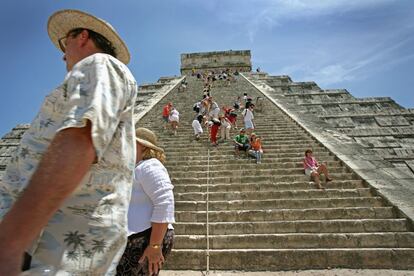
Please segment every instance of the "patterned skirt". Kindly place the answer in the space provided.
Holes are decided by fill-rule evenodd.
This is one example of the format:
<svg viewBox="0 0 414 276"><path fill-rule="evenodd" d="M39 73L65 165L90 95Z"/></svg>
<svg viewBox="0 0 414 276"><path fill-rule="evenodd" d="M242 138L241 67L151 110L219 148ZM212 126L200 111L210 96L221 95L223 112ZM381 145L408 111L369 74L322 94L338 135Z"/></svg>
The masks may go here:
<svg viewBox="0 0 414 276"><path fill-rule="evenodd" d="M139 260L142 256L146 248L149 244L151 232L151 228L150 228L142 232L134 234L129 236L126 248L124 253L117 267L117 276L149 276L148 265L148 261L143 265L139 264ZM165 261L167 256L171 251L173 246L174 234L174 229L168 229L164 237L163 242L162 251ZM153 275L157 276L159 273Z"/></svg>

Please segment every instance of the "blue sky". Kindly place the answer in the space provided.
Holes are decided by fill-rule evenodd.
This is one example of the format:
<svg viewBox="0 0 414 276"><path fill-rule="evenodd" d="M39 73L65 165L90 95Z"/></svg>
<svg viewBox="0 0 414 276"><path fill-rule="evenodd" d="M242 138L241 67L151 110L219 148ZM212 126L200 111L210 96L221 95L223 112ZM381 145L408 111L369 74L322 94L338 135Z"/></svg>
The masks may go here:
<svg viewBox="0 0 414 276"><path fill-rule="evenodd" d="M345 88L357 97L391 97L398 103L407 108L414 108L414 1L408 0L254 0L211 0L207 1L187 0L161 1L118 0L114 1L103 0L45 1L3 0L0 11L0 28L2 39L0 46L0 59L2 63L0 74L1 95L0 106L0 137L19 123L30 123L36 114L45 96L62 81L66 73L61 53L50 42L45 28L49 15L58 10L67 8L83 10L109 21L118 31L128 44L132 57L129 67L140 84L154 82L161 76L179 75L180 53L228 50L251 49L253 68L258 67L272 75L288 75L295 81L314 81L322 88Z"/></svg>

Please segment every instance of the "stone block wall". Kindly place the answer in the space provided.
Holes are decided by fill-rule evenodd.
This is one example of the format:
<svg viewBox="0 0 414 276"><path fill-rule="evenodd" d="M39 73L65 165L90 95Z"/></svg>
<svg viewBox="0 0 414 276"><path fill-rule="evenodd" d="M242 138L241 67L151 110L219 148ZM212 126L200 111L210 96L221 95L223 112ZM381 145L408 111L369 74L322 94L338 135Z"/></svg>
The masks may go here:
<svg viewBox="0 0 414 276"><path fill-rule="evenodd" d="M305 116L311 117L315 124L326 123L338 133L352 140L367 149L375 152L396 166L410 174L414 175L414 109L405 109L388 97L355 98L346 89L322 90L315 82L293 82L288 76L256 76L251 73L251 77L258 79L274 89L273 93L281 96Z"/></svg>
<svg viewBox="0 0 414 276"><path fill-rule="evenodd" d="M208 52L202 53L187 53L181 54L181 75L188 75L192 73L192 69L195 69L196 72L203 72L206 70L212 70L216 72L220 72L224 70L229 69L233 71L243 72L247 72L251 71L251 55L250 50L231 50L227 51Z"/></svg>

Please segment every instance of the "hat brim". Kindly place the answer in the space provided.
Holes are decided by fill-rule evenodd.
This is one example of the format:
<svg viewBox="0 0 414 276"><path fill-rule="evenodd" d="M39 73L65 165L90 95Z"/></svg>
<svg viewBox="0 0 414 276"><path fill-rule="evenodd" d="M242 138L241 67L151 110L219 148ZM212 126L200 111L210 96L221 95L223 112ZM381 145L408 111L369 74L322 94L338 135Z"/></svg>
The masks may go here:
<svg viewBox="0 0 414 276"><path fill-rule="evenodd" d="M130 54L126 45L111 25L107 22L92 15L76 10L66 10L58 11L50 16L47 24L48 34L53 44L60 50L59 39L64 38L72 29L81 28L89 29L100 34L110 41L115 48L115 53L118 59L125 64L128 64L130 60Z"/></svg>
<svg viewBox="0 0 414 276"><path fill-rule="evenodd" d="M146 147L162 152L163 152L165 151L161 148L157 146L156 146L150 142L149 142L146 140L141 139L137 137L136 136L136 141Z"/></svg>

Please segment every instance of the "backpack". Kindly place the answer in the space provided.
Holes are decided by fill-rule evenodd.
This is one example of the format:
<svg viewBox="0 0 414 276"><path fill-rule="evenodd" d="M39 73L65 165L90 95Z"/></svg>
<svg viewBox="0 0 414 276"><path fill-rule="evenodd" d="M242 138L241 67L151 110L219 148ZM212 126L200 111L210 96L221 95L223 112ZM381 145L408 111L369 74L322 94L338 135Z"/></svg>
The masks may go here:
<svg viewBox="0 0 414 276"><path fill-rule="evenodd" d="M194 111L198 112L199 110L199 103L195 103L193 106L193 111Z"/></svg>

